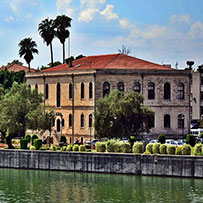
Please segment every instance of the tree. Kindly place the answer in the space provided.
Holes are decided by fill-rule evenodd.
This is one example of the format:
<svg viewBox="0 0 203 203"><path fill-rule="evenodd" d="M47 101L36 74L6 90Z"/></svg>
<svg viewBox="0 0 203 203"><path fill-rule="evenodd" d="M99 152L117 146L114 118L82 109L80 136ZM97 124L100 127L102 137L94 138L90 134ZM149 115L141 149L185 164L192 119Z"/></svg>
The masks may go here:
<svg viewBox="0 0 203 203"><path fill-rule="evenodd" d="M47 46L50 46L51 60L52 68L53 66L53 53L52 42L54 38L55 34L55 32L53 22L55 22L51 19L49 20L48 18L44 20L39 24L38 30L41 37L43 38L44 42L46 42Z"/></svg>
<svg viewBox="0 0 203 203"><path fill-rule="evenodd" d="M5 94L1 96L0 105L0 132L7 133L6 139L9 148L13 148L11 141L13 137L24 137L27 129L43 129L43 125L45 117L44 109L42 104L43 98L41 94L38 94L36 90L31 90L25 83L21 84L14 82L13 86L8 90L7 90Z"/></svg>
<svg viewBox="0 0 203 203"><path fill-rule="evenodd" d="M62 16L57 16L55 20L54 21L54 26L56 29L56 30L55 34L58 39L59 39L63 46L63 63L65 63L65 42L66 38L68 38L70 34L69 30L67 28L71 27L71 21L72 19L65 15L60 15Z"/></svg>
<svg viewBox="0 0 203 203"><path fill-rule="evenodd" d="M21 40L18 46L20 47L19 52L20 57L22 57L23 55L23 57L27 63L29 68L29 73L30 71L30 63L33 59L33 54L36 54L34 53L38 54L38 50L36 49L37 45L35 41L32 41L32 38L26 38L22 40Z"/></svg>
<svg viewBox="0 0 203 203"><path fill-rule="evenodd" d="M142 103L144 102L144 96L133 91L124 93L117 90L114 90L110 95L100 99L97 102L97 110L95 116L95 128L99 137L109 137L111 138L118 137L120 138L124 136L135 136L142 137L142 132L149 132L150 127L149 122L155 113Z"/></svg>
<svg viewBox="0 0 203 203"><path fill-rule="evenodd" d="M52 64L50 63L46 65L48 66L44 66L42 65L40 69L41 70L47 69L53 67L54 67L58 65L63 64L61 62L57 61Z"/></svg>
<svg viewBox="0 0 203 203"><path fill-rule="evenodd" d="M8 63L7 65L16 64L23 65L23 63L18 60L16 60L14 59L13 61Z"/></svg>
<svg viewBox="0 0 203 203"><path fill-rule="evenodd" d="M119 51L119 53L127 55L129 55L131 51L131 48L127 47L123 45L122 44L122 48L117 50Z"/></svg>

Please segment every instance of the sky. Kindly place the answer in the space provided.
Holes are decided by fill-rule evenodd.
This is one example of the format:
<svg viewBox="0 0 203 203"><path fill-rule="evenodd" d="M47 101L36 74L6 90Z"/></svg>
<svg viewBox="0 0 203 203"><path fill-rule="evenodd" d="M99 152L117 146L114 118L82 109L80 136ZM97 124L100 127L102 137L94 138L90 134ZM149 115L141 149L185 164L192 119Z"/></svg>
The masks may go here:
<svg viewBox="0 0 203 203"><path fill-rule="evenodd" d="M80 54L87 55L94 55L118 53L118 51L123 45L131 49L130 55L139 58L160 64L171 64L173 68L177 62L179 70L187 67L186 61L191 60L195 62L194 69L203 63L203 0L0 0L0 62L0 66L5 65L15 59L22 61L26 66L24 59L19 57L19 49L18 45L21 40L30 36L37 43L39 54L34 56L31 67L38 69L43 65L50 63L50 50L43 41L38 32L38 26L41 21L47 18L51 19L55 19L57 15L64 14L72 18L70 31L71 55L76 56ZM62 46L56 37L53 41L54 61L62 61ZM66 58L68 58L68 43L66 43Z"/></svg>

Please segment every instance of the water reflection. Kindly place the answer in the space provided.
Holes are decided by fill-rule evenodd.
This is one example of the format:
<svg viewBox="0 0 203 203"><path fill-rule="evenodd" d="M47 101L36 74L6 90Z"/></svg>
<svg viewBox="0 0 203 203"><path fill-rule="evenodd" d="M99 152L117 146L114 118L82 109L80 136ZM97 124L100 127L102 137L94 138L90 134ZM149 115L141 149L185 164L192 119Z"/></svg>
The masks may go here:
<svg viewBox="0 0 203 203"><path fill-rule="evenodd" d="M191 179L171 178L155 177L135 176L100 174L77 173L50 171L19 170L9 169L0 169L0 202L59 202L107 202L105 203L114 202L168 202L203 202L202 187L203 189L203 181L199 179Z"/></svg>

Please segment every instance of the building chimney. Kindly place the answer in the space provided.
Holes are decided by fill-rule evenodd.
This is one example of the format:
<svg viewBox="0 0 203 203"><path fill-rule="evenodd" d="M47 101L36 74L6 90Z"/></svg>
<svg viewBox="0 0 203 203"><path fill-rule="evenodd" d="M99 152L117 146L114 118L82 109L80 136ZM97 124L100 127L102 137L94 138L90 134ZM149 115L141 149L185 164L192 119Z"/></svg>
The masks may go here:
<svg viewBox="0 0 203 203"><path fill-rule="evenodd" d="M194 61L187 61L186 63L189 67L189 69L192 69L193 64L194 66Z"/></svg>

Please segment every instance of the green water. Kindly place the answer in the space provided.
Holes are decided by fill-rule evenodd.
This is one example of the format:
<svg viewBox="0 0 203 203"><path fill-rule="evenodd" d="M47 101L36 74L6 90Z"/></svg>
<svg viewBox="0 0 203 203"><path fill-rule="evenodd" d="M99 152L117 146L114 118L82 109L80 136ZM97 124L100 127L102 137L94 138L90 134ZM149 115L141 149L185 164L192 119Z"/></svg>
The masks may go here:
<svg viewBox="0 0 203 203"><path fill-rule="evenodd" d="M58 203L63 202L97 202L112 203L121 202L154 202L158 203L163 202L165 203L170 202L182 203L187 202L203 202L203 181L199 179L168 178L158 177L133 176L101 174L79 173L68 172L46 171L23 170L5 169L0 169L0 202L41 202L39 203L48 202Z"/></svg>

